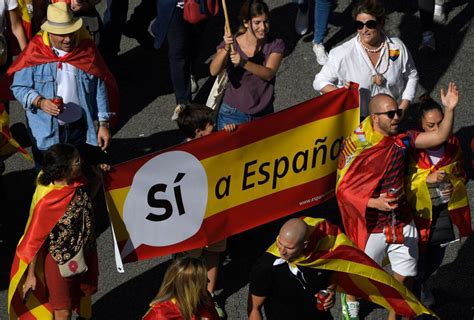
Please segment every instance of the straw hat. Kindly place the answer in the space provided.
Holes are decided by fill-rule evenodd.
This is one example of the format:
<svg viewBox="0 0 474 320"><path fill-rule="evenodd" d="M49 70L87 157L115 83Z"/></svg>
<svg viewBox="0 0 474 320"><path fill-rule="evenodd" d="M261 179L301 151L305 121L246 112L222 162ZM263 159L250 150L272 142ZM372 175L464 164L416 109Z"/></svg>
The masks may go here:
<svg viewBox="0 0 474 320"><path fill-rule="evenodd" d="M50 33L55 34L62 35L72 33L78 30L82 27L83 22L81 18L74 18L71 10L69 10L67 2L56 2L48 6L47 13L47 21L41 25L41 29Z"/></svg>

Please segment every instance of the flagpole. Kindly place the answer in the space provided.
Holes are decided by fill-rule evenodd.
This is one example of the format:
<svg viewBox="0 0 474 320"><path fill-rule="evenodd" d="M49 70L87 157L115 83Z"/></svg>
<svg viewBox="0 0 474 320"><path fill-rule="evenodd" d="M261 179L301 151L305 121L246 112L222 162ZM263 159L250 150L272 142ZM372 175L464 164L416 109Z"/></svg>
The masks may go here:
<svg viewBox="0 0 474 320"><path fill-rule="evenodd" d="M224 14L225 20L225 27L228 32L232 34L232 32L230 26L230 22L229 18L226 4L226 0L222 0L222 6ZM231 50L233 53L234 49L234 47L232 44L231 46Z"/></svg>

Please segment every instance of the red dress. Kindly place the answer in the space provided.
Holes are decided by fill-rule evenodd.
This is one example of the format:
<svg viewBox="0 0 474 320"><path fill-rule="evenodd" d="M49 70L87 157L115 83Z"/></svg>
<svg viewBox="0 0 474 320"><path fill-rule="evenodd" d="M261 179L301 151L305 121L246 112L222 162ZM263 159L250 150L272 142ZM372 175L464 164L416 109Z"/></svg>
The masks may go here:
<svg viewBox="0 0 474 320"><path fill-rule="evenodd" d="M179 309L177 303L171 300L161 302L157 302L151 305L150 308L143 318L143 320L183 320ZM192 320L221 320L213 306L208 306L210 307L200 308L195 316L193 314Z"/></svg>

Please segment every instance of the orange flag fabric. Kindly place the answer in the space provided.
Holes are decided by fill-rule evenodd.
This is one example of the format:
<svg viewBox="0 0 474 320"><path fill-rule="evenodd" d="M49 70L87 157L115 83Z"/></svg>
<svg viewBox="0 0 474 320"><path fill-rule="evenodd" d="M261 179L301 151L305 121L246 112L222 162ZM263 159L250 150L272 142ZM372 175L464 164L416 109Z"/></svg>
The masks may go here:
<svg viewBox="0 0 474 320"><path fill-rule="evenodd" d="M414 216L415 222L420 233L420 242L422 246L427 245L429 237L432 220L432 204L426 181L426 177L432 172L444 169L450 182L453 186L453 193L448 203L448 209L452 222L458 228L460 237L464 237L469 236L472 232L471 215L465 182L466 177L462 167L462 153L458 139L452 135L449 140L445 143L445 152L443 156L437 164L433 165L426 150L421 149L417 149L410 155L406 179L405 178L407 201L414 210Z"/></svg>
<svg viewBox="0 0 474 320"><path fill-rule="evenodd" d="M425 307L406 287L385 271L343 234L338 227L329 223L324 219L307 217L303 219L311 231L308 245L300 257L290 263L297 266L334 271L338 273L338 290L357 296L377 304L402 316L412 318L424 314L436 316L433 312ZM280 257L276 242L266 251L277 257Z"/></svg>

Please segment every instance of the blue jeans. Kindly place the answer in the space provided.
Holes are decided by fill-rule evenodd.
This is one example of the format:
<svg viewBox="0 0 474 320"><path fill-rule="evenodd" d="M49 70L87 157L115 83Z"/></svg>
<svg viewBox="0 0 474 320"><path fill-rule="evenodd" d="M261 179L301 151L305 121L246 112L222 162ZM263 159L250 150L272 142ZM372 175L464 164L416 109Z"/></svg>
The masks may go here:
<svg viewBox="0 0 474 320"><path fill-rule="evenodd" d="M219 110L217 118L217 130L219 131L223 129L226 124L240 124L252 121L252 120L257 119L269 114L273 113L274 111L273 105L268 106L267 108L256 114L249 114L242 112L235 108L224 103L222 103Z"/></svg>
<svg viewBox="0 0 474 320"><path fill-rule="evenodd" d="M314 11L314 37L313 41L316 45L322 43L326 34L329 17L331 9L332 1L330 0L315 0ZM301 11L306 12L308 9L308 0L293 0L294 3L297 3Z"/></svg>

